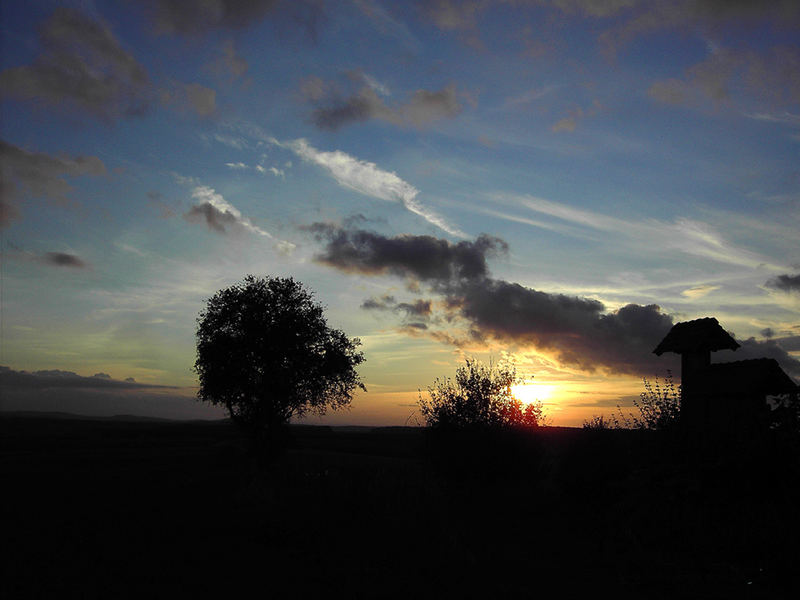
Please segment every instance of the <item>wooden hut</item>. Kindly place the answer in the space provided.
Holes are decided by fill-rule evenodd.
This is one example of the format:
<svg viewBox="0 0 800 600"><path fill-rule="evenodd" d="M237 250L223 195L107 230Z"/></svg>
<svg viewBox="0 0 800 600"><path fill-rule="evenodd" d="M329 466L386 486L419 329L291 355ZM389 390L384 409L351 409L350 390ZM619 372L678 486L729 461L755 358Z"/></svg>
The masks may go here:
<svg viewBox="0 0 800 600"><path fill-rule="evenodd" d="M797 393L798 388L774 359L757 359L715 364L711 365L711 352L726 349L735 350L740 347L730 334L723 329L715 318L704 318L676 324L653 352L659 356L666 352L674 352L681 355L681 378L682 392L681 421L684 426L692 430L724 429L730 431L748 431L766 425L768 412L767 396L788 393Z"/></svg>

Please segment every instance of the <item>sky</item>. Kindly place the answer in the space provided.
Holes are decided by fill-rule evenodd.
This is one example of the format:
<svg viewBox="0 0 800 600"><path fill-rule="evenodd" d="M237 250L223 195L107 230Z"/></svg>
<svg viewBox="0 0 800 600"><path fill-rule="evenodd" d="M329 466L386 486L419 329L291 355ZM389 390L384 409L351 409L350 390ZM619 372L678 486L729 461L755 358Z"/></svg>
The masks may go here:
<svg viewBox="0 0 800 600"><path fill-rule="evenodd" d="M678 368L674 356L651 353L674 323L713 315L743 347L713 355L718 362L770 356L800 382L800 4L790 1L651 0L283 1L268 0L3 2L0 62L0 243L0 409L57 411L96 415L132 414L174 418L220 418L223 412L196 401L195 322L209 297L249 275L295 277L323 304L329 325L361 340L365 361L358 369L368 390L357 394L350 409L310 419L315 424L416 425L418 395L470 358L496 363L512 361L527 384L517 390L524 401L540 399L552 425L578 426L593 416L626 409L650 381Z"/></svg>

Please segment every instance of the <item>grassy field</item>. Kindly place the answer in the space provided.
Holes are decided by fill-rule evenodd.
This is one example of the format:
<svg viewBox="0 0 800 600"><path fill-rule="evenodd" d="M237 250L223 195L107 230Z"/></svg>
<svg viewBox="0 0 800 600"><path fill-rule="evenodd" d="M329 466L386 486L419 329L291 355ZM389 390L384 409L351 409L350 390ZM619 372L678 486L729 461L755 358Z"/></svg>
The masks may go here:
<svg viewBox="0 0 800 600"><path fill-rule="evenodd" d="M3 544L5 551L0 598L64 598L179 597L216 592L227 596L302 597L341 595L348 597L574 597L611 592L619 597L789 598L800 590L800 500L796 452L769 439L758 446L711 447L643 432L543 428L532 437L502 436L489 440L459 436L433 440L418 429L294 427L289 448L264 474L254 470L239 432L228 423L69 419L54 416L4 415L0 417L0 464Z"/></svg>

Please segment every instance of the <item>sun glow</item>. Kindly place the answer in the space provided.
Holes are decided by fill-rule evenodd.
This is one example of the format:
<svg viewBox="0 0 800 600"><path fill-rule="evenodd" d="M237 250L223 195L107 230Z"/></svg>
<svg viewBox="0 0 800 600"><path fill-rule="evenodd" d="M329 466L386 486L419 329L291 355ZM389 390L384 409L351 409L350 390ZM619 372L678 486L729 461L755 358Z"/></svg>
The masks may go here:
<svg viewBox="0 0 800 600"><path fill-rule="evenodd" d="M529 404L536 401L546 402L552 399L556 393L557 386L553 385L534 383L526 383L512 386L512 393L517 399L526 404Z"/></svg>

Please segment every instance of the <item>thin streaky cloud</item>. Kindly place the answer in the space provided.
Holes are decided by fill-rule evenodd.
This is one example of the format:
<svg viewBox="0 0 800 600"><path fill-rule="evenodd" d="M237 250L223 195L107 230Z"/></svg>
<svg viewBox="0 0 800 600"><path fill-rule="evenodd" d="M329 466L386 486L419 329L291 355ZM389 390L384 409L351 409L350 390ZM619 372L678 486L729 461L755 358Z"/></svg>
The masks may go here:
<svg viewBox="0 0 800 600"><path fill-rule="evenodd" d="M456 237L468 237L464 232L418 201L419 190L394 173L381 169L374 163L359 159L339 150L331 151L320 151L313 147L303 138L284 143L270 137L272 143L290 150L303 159L324 168L340 185L364 195L386 201L397 202L411 212L420 216L429 223Z"/></svg>
<svg viewBox="0 0 800 600"><path fill-rule="evenodd" d="M521 206L531 210L560 220L579 225L591 230L602 231L614 235L616 239L624 238L646 243L644 247L659 251L672 250L710 259L723 263L754 268L763 267L774 270L781 269L767 258L750 251L738 248L729 243L710 224L678 216L672 223L653 219L642 221L633 221L608 216L597 212L573 208L564 204L526 195L492 194L491 198L495 201L509 205Z"/></svg>

